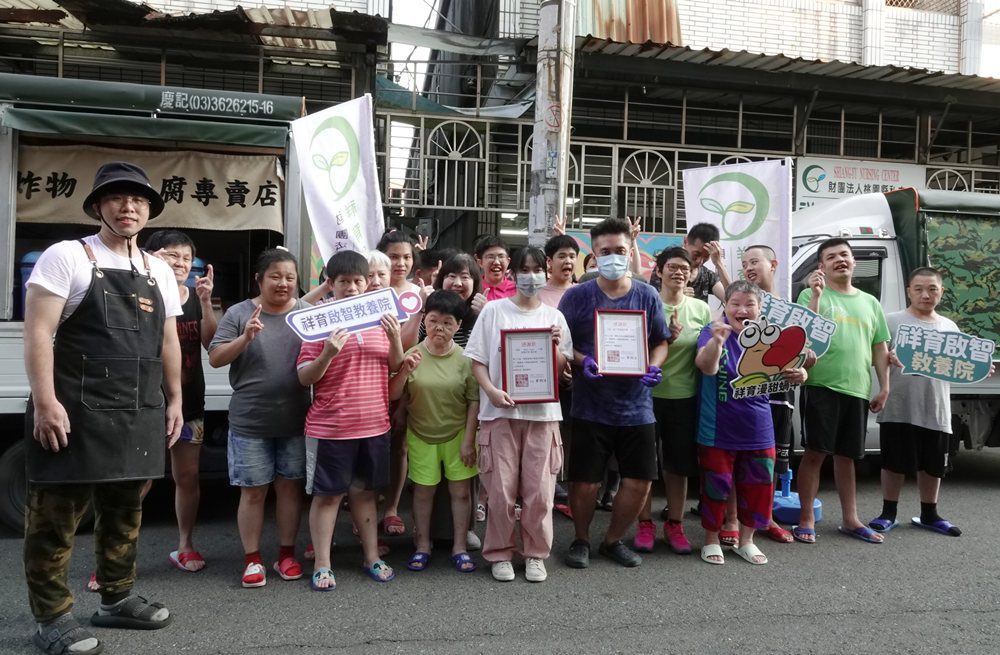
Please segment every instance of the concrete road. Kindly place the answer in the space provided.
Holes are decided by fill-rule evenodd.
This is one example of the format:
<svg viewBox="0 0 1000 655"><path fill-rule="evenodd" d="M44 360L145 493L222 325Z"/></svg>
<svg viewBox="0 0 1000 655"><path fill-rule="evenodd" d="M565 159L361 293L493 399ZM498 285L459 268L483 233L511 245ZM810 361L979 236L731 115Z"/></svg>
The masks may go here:
<svg viewBox="0 0 1000 655"><path fill-rule="evenodd" d="M166 556L175 544L168 482L148 499L147 521L141 537L138 592L166 603L177 615L173 626L154 632L96 630L109 653L217 654L268 653L641 653L996 653L1000 648L1000 576L998 504L1000 500L1000 452L962 453L944 488L941 513L966 532L961 538L947 537L905 525L891 532L883 545L869 545L836 533L840 508L827 473L821 493L825 506L817 545L781 545L759 538L771 563L757 568L730 554L724 566L707 566L695 556L675 556L661 542L640 568L627 570L597 557L589 570L570 570L561 564L560 555L573 537L569 520L556 516L556 545L546 584L527 584L520 568L515 583L496 583L485 566L470 576L452 570L443 547L427 571L417 574L404 570L410 544L405 536L391 541L393 552L387 559L399 570L397 580L382 586L367 579L359 568L360 550L342 516L333 562L339 588L328 595L310 592L307 580L284 582L272 573L265 588L246 590L239 586L242 558L235 526L235 493L223 484L206 485L198 543L209 564L201 574L183 574L170 566ZM34 653L28 639L32 625L20 571L21 541L15 534L0 534L0 559L9 569L0 586L0 653ZM81 590L92 566L92 536L79 536L71 574L74 587ZM881 507L877 471L866 470L859 483L863 519L871 518ZM909 483L900 505L901 520L920 512L914 484ZM76 613L81 619L95 612L98 596L80 591ZM689 517L686 528L697 548L702 542L697 518ZM276 549L272 527L265 538L265 558L272 562ZM598 511L595 540L609 516ZM299 548L309 540L304 524Z"/></svg>

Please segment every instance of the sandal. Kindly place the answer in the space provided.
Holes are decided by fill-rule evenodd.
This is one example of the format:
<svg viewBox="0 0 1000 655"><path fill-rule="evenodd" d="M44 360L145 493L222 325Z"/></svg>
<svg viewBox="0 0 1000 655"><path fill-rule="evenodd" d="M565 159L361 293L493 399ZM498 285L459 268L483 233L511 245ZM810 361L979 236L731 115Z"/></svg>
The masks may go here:
<svg viewBox="0 0 1000 655"><path fill-rule="evenodd" d="M365 571L372 580L382 583L386 583L394 579L395 575L393 570L384 560L378 559L369 566L364 567Z"/></svg>
<svg viewBox="0 0 1000 655"><path fill-rule="evenodd" d="M44 632L35 631L32 637L32 641L37 647L48 655L62 655L66 653L72 653L72 655L97 655L103 651L103 644L91 633L80 625L71 613L66 613L48 624L43 628ZM97 644L88 650L68 650L73 646L89 639L93 639Z"/></svg>
<svg viewBox="0 0 1000 655"><path fill-rule="evenodd" d="M201 571L206 565L204 558L197 551L181 552L175 550L170 553L168 557L170 562L177 568L182 571L190 573L195 573ZM194 564L193 568L187 564Z"/></svg>
<svg viewBox="0 0 1000 655"><path fill-rule="evenodd" d="M90 620L92 625L99 627L150 630L161 629L171 624L174 616L168 613L167 618L155 621L152 617L166 607L160 603L151 603L142 596L133 595L114 606L107 614L103 614L99 611L94 613Z"/></svg>
<svg viewBox="0 0 1000 655"><path fill-rule="evenodd" d="M771 524L767 529L766 534L772 540L779 543L793 543L794 538L791 532L775 524Z"/></svg>
<svg viewBox="0 0 1000 655"><path fill-rule="evenodd" d="M467 552L461 552L452 555L451 560L455 569L461 573L469 573L475 571L477 567L476 564Z"/></svg>
<svg viewBox="0 0 1000 655"><path fill-rule="evenodd" d="M96 573L92 573L88 581L85 586L87 592L96 593L100 591L100 586L96 578Z"/></svg>
<svg viewBox="0 0 1000 655"><path fill-rule="evenodd" d="M422 571L426 569L429 563L430 553L418 551L411 556L406 566L409 571Z"/></svg>
<svg viewBox="0 0 1000 655"><path fill-rule="evenodd" d="M302 568L298 561L293 557L287 557L274 563L273 567L282 579L288 581L300 579L303 574Z"/></svg>
<svg viewBox="0 0 1000 655"><path fill-rule="evenodd" d="M720 530L719 535L719 539L721 546L730 547L736 547L739 540L739 532L736 530Z"/></svg>
<svg viewBox="0 0 1000 655"><path fill-rule="evenodd" d="M392 516L385 516L381 523L382 532L387 536L403 536L406 532L405 522L398 516L394 515Z"/></svg>
<svg viewBox="0 0 1000 655"><path fill-rule="evenodd" d="M768 563L768 559L764 554L754 543L750 542L734 549L732 551L751 564L758 565L764 565Z"/></svg>
<svg viewBox="0 0 1000 655"><path fill-rule="evenodd" d="M474 517L476 522L484 522L486 519L486 508L485 504L480 502L476 504Z"/></svg>
<svg viewBox="0 0 1000 655"><path fill-rule="evenodd" d="M701 550L701 559L707 563L714 565L723 565L725 560L722 548L719 544L705 544Z"/></svg>
<svg viewBox="0 0 1000 655"><path fill-rule="evenodd" d="M312 591L321 592L328 592L336 589L336 581L330 568L322 567L313 572L310 583ZM320 586L319 583L323 581L330 581L329 586Z"/></svg>

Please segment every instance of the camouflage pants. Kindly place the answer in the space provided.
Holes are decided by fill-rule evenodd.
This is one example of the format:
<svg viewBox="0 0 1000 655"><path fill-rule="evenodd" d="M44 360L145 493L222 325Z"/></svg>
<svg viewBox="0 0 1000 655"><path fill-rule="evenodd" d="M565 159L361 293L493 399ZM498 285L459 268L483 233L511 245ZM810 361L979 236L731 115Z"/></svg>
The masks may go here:
<svg viewBox="0 0 1000 655"><path fill-rule="evenodd" d="M130 591L134 583L136 550L141 517L141 493L145 480L88 484L43 484L29 483L25 525L24 564L30 607L37 622L48 622L71 610L74 598L67 584L68 571L77 529L88 504L93 501L95 516L94 530L97 580L103 594L112 595Z"/></svg>

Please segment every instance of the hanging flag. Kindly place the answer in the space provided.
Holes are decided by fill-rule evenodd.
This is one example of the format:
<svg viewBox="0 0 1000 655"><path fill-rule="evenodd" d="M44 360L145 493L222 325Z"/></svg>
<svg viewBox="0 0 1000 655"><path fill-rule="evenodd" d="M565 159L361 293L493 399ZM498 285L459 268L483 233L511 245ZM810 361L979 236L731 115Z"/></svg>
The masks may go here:
<svg viewBox="0 0 1000 655"><path fill-rule="evenodd" d="M773 249L779 264L775 281L775 294L788 299L791 292L791 272L789 267L791 255L792 171L791 158L683 170L683 181L687 227L704 222L719 227L725 262L732 280L741 279L741 261L744 250L753 245L766 245Z"/></svg>
<svg viewBox="0 0 1000 655"><path fill-rule="evenodd" d="M376 245L384 231L384 218L376 165L371 95L366 95L307 116L292 122L292 138L299 165L304 195L312 229L324 263L337 251L351 249L365 254Z"/></svg>

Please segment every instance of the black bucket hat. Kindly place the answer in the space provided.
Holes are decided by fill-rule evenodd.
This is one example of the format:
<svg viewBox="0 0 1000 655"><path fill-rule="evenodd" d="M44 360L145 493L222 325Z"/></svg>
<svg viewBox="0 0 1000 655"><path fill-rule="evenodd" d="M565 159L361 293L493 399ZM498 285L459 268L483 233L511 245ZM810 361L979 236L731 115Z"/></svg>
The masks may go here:
<svg viewBox="0 0 1000 655"><path fill-rule="evenodd" d="M142 195L150 201L150 219L157 217L164 209L165 203L159 194L152 186L145 171L138 166L127 162L113 161L102 165L96 172L92 191L83 202L83 209L86 214L96 220L101 220L100 216L94 209L94 204L99 202L101 195L111 188L128 188L133 189L135 193Z"/></svg>

